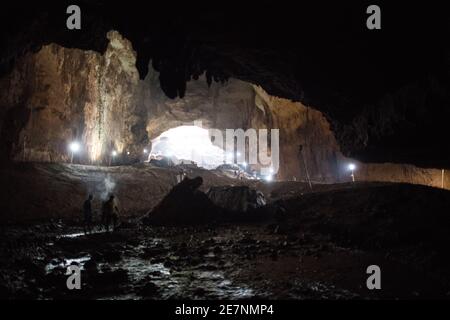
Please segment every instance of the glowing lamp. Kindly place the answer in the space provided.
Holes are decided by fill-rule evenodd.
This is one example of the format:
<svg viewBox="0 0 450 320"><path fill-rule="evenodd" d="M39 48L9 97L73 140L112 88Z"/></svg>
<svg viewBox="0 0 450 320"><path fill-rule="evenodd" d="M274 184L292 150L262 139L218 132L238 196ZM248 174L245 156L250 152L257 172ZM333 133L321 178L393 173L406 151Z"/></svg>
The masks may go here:
<svg viewBox="0 0 450 320"><path fill-rule="evenodd" d="M77 142L71 142L69 145L69 150L73 153L75 153L79 151L80 149L80 144Z"/></svg>
<svg viewBox="0 0 450 320"><path fill-rule="evenodd" d="M355 164L351 163L348 165L348 169L352 172L351 173L352 182L355 182L355 178L354 171L356 168Z"/></svg>

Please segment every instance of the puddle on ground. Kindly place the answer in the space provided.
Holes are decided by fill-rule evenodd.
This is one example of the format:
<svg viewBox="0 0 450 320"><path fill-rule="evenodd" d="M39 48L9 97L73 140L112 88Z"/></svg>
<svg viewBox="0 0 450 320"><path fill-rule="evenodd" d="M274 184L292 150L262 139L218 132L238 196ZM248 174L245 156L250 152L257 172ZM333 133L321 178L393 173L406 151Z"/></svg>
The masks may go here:
<svg viewBox="0 0 450 320"><path fill-rule="evenodd" d="M114 271L123 270L127 273L128 281L120 286L120 293L97 296L98 299L143 299L139 291L148 283L154 283L157 287L157 292L148 298L163 299L189 297L195 299L240 299L253 297L255 293L251 288L234 284L213 260L214 254L205 254L203 264L194 266L187 264L184 258L180 259L171 249L171 245L166 240L159 238L147 239L123 254L118 262L98 262L97 267L98 272L102 274L106 270ZM66 268L72 264L80 266L84 271L84 264L91 259L91 254L75 258L56 258L46 265L45 270L47 274L62 268ZM83 232L67 233L60 237L64 238L76 238L84 236ZM144 256L154 249L157 262ZM97 230L93 233L105 232L102 230ZM202 269L209 267L215 270ZM165 264L169 259L170 265Z"/></svg>
<svg viewBox="0 0 450 320"><path fill-rule="evenodd" d="M107 265L113 270L122 269L126 270L131 281L139 282L149 276L153 278L158 276L163 277L167 277L171 275L170 270L161 263L152 264L147 260L142 259L137 257L126 257L117 263L113 264L99 264L100 270L102 267L102 265Z"/></svg>
<svg viewBox="0 0 450 320"><path fill-rule="evenodd" d="M223 272L219 271L208 271L188 270L174 271L160 263L151 264L148 260L137 257L126 257L119 262L112 264L106 264L112 271L122 269L128 271L128 276L133 287L144 284L149 280L159 287L160 290L157 298L168 299L166 298L193 296L198 299L218 298L227 299L240 299L254 297L254 291L250 288L233 285L232 281L226 278ZM120 299L141 299L144 298L132 292L107 298ZM103 264L99 264L100 270Z"/></svg>
<svg viewBox="0 0 450 320"><path fill-rule="evenodd" d="M71 265L74 264L80 266L83 271L83 267L84 263L85 263L91 259L91 255L89 255L78 258L70 259L64 259L60 261L56 259L54 259L44 267L47 274L51 272L56 268L66 268Z"/></svg>
<svg viewBox="0 0 450 320"><path fill-rule="evenodd" d="M86 235L84 232L76 232L74 233L70 233L64 234L58 237L63 238L77 238ZM94 230L88 234L88 235L95 234L105 233L107 231L104 229L96 229L98 230Z"/></svg>

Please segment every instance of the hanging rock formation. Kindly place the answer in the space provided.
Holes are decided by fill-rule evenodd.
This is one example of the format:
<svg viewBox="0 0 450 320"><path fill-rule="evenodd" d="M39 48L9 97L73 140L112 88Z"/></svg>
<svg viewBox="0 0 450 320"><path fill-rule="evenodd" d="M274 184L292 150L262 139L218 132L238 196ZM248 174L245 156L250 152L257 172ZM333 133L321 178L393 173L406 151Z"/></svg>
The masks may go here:
<svg viewBox="0 0 450 320"><path fill-rule="evenodd" d="M204 128L229 129L280 129L280 168L276 178L291 180L307 180L306 170L314 182L348 181L350 177L346 166L350 160L343 156L328 119L323 114L312 107L288 99L271 96L262 88L241 80L231 79L221 82L210 81L207 74L187 82L183 98L168 98L161 86L160 74L150 66L146 78L140 81L136 63L136 54L131 43L117 32L111 30L108 34L108 44L104 54L76 49L64 48L54 44L45 46L36 53L28 53L20 59L11 73L0 79L0 144L3 157L16 160L57 162L69 160L71 155L67 148L69 142L76 140L82 142L83 151L73 156L76 162L107 164L111 159L111 151L116 150L119 154L115 163L127 163L143 159L142 151L150 141L168 129L185 124L201 123ZM441 187L442 182L441 170L423 169L408 165L358 163L358 169L355 175L358 180L409 182ZM304 158L298 153L301 144ZM448 186L448 179L444 175L444 185Z"/></svg>

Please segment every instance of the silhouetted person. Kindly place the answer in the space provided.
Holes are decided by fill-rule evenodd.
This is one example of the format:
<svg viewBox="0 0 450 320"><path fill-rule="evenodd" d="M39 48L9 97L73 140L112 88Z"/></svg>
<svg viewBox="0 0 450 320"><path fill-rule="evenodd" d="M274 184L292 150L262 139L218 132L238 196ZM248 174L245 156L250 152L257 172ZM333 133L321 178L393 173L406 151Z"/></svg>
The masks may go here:
<svg viewBox="0 0 450 320"><path fill-rule="evenodd" d="M90 194L88 197L88 199L84 201L83 207L84 221L84 226L83 224L84 232L85 234L93 232L92 231L92 204L93 196Z"/></svg>
<svg viewBox="0 0 450 320"><path fill-rule="evenodd" d="M186 173L185 173L184 169L181 169L177 175L176 178L177 176L177 184L181 183L184 179L186 177Z"/></svg>
<svg viewBox="0 0 450 320"><path fill-rule="evenodd" d="M104 225L106 225L106 214L107 216L106 209L106 205L107 201L102 201L101 212L101 223Z"/></svg>
<svg viewBox="0 0 450 320"><path fill-rule="evenodd" d="M109 199L104 203L102 208L103 214L103 218L105 226L106 231L109 232L109 227L112 221L113 226L113 230L116 229L118 222L119 213L119 209L115 200L115 196L111 195Z"/></svg>

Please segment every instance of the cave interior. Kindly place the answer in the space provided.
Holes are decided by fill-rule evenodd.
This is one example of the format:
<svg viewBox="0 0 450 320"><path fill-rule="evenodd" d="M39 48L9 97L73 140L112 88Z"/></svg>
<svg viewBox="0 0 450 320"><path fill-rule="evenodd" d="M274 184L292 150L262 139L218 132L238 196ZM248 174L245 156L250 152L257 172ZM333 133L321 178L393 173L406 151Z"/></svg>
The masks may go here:
<svg viewBox="0 0 450 320"><path fill-rule="evenodd" d="M0 227L0 298L15 299L83 298L92 299L270 299L447 298L450 291L450 258L444 245L450 240L450 157L447 122L450 117L450 22L442 5L382 3L382 29L373 31L366 27L368 1L353 3L315 1L291 4L270 1L214 3L209 2L153 4L145 6L139 1L115 2L81 0L81 29L69 30L66 25L68 1L15 2L2 5L0 16ZM383 291L366 288L367 266L378 265L383 271ZM83 268L82 290L66 289L66 270L70 265Z"/></svg>

